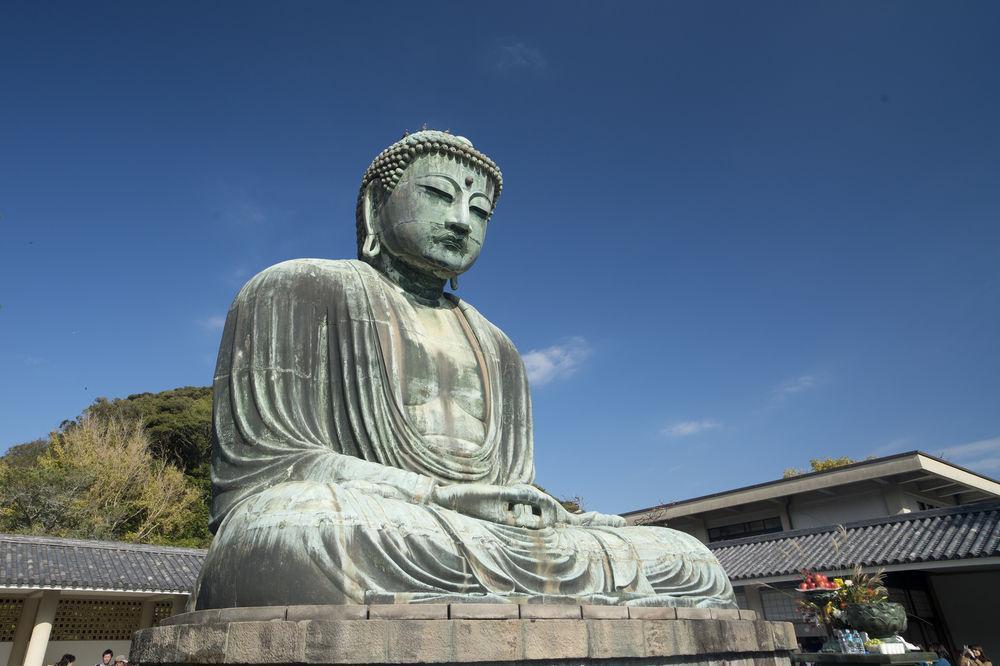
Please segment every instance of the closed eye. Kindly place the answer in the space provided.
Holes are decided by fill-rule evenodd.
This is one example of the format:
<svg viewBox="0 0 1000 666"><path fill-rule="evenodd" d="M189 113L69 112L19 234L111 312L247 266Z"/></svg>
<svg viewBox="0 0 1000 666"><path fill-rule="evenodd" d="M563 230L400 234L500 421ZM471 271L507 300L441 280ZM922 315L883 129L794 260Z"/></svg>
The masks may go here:
<svg viewBox="0 0 1000 666"><path fill-rule="evenodd" d="M426 184L420 184L420 187L426 192L448 203L453 202L454 198L451 194L432 185Z"/></svg>
<svg viewBox="0 0 1000 666"><path fill-rule="evenodd" d="M489 215L489 212L476 205L470 206L470 211L482 220L484 221L488 219Z"/></svg>

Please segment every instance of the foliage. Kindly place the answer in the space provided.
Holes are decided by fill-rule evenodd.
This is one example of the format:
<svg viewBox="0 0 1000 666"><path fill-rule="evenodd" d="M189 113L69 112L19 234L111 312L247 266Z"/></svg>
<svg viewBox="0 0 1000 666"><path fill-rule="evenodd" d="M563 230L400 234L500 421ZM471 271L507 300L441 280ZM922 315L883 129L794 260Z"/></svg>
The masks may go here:
<svg viewBox="0 0 1000 666"><path fill-rule="evenodd" d="M10 461L6 455L0 463L0 531L70 537L198 545L191 534L190 521L202 503L198 489L188 482L179 469L153 455L149 438L140 419L116 414L97 416L86 414L62 430L51 435L46 448L28 465L16 454Z"/></svg>
<svg viewBox="0 0 1000 666"><path fill-rule="evenodd" d="M803 474L813 472L821 472L857 463L863 460L854 459L847 456L836 457L816 458L810 460L810 470L806 471L799 468L791 467L785 469L781 478L791 478ZM872 460L875 456L868 456L865 460Z"/></svg>
<svg viewBox="0 0 1000 666"><path fill-rule="evenodd" d="M112 415L137 418L143 421L153 454L166 462L170 462L195 479L208 478L210 457L212 392L211 387L184 387L156 393L143 393L131 395L123 399L108 400L100 397L85 411L83 415L105 418Z"/></svg>

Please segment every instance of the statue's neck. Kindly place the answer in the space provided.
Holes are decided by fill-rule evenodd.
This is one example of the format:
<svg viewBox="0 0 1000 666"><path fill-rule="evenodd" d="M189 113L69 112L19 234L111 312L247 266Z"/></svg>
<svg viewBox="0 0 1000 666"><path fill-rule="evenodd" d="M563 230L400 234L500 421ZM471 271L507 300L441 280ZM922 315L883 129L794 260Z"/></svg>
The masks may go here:
<svg viewBox="0 0 1000 666"><path fill-rule="evenodd" d="M427 305L439 305L443 296L444 285L446 281L433 275L429 275L416 269L384 250L370 262L374 268L413 297L418 301Z"/></svg>

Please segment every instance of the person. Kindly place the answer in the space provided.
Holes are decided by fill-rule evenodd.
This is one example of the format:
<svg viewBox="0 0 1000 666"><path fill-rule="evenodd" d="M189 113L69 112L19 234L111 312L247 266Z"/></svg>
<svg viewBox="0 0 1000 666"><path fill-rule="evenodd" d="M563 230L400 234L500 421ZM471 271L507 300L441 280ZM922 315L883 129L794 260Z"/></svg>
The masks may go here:
<svg viewBox="0 0 1000 666"><path fill-rule="evenodd" d="M115 665L121 664L126 665L129 663L127 657L124 655L118 655L115 659Z"/></svg>
<svg viewBox="0 0 1000 666"><path fill-rule="evenodd" d="M992 662L986 655L981 645L974 645L972 646L963 646L963 650L960 662L960 666L992 666Z"/></svg>
<svg viewBox="0 0 1000 666"><path fill-rule="evenodd" d="M363 176L356 211L359 260L299 259L272 266L251 279L232 302L223 332L213 390L212 541L193 595L195 609L277 605L489 601L515 603L534 598L560 602L736 608L730 581L712 553L693 536L661 527L626 526L624 518L592 512L572 515L555 499L532 485L535 472L529 389L524 363L509 338L464 300L443 292L478 259L503 182L498 167L465 138L426 129L408 135L379 154Z"/></svg>
<svg viewBox="0 0 1000 666"><path fill-rule="evenodd" d="M101 662L100 662L94 666L111 666L114 655L113 651L111 649L107 649L102 653Z"/></svg>
<svg viewBox="0 0 1000 666"><path fill-rule="evenodd" d="M930 666L952 666L950 659L952 659L946 647L941 644L937 644L931 647L931 651L938 655L938 659L930 663Z"/></svg>
<svg viewBox="0 0 1000 666"><path fill-rule="evenodd" d="M76 659L75 655L70 654L66 653L56 662L55 666L71 666L75 663Z"/></svg>

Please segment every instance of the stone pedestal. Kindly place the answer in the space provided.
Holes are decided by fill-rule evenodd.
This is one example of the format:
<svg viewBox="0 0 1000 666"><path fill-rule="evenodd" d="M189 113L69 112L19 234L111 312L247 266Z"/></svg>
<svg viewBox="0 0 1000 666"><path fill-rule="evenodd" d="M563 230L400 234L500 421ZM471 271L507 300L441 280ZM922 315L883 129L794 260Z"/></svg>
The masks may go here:
<svg viewBox="0 0 1000 666"><path fill-rule="evenodd" d="M550 665L584 664L689 665L788 666L790 653L797 648L792 624L758 620L752 611L531 604L417 604L407 605L263 607L200 611L169 617L157 627L139 631L134 635L130 660L152 665L221 664L345 664L478 663Z"/></svg>

